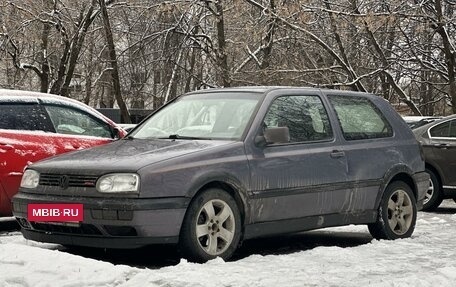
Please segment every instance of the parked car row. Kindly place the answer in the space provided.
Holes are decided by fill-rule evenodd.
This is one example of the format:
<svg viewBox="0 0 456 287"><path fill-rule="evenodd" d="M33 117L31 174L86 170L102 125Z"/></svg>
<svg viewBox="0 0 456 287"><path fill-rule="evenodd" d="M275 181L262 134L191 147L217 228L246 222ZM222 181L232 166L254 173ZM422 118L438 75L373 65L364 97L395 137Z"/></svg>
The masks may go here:
<svg viewBox="0 0 456 287"><path fill-rule="evenodd" d="M19 223L24 237L36 241L107 248L132 248L155 243L178 244L183 256L193 261L205 261L216 257L229 258L243 240L261 236L350 224L366 224L375 239L393 239L410 237L414 230L418 211L422 206L429 186L429 176L426 172L423 154L410 128L386 101L373 95L353 92L304 88L250 87L246 88L214 89L190 93L177 98L152 114L125 137L108 144L64 154L28 165L22 177L20 191L13 199L13 212ZM81 130L64 121L60 130L77 132Z"/></svg>
<svg viewBox="0 0 456 287"><path fill-rule="evenodd" d="M107 143L124 136L125 132L116 124L95 110L75 100L58 96L33 92L17 91L0 89L0 216L11 216L11 198L18 190L22 175L26 166L39 160L59 154Z"/></svg>

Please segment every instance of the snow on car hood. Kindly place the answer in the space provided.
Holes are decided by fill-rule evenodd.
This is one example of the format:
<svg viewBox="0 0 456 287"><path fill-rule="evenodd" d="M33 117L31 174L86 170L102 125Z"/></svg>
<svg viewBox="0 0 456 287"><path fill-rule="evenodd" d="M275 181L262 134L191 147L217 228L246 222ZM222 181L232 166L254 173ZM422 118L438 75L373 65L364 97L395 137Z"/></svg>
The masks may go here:
<svg viewBox="0 0 456 287"><path fill-rule="evenodd" d="M219 141L207 140L203 141L189 140L134 139L124 139L105 145L61 155L35 163L31 167L40 171L45 172L72 171L80 173L81 170L88 171L93 171L93 173L103 173L103 171L135 171L146 166L174 158L233 143L232 141Z"/></svg>

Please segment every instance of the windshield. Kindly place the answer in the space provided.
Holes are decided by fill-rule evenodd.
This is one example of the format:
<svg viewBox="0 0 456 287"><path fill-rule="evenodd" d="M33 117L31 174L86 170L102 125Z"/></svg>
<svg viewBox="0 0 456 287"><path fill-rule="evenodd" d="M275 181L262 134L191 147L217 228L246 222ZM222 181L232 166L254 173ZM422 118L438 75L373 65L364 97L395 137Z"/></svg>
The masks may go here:
<svg viewBox="0 0 456 287"><path fill-rule="evenodd" d="M258 104L261 94L251 93L229 92L231 93L209 93L189 95L182 97L171 103L156 113L131 134L129 137L145 139L149 138L194 139L217 139L240 140L244 132L256 106Z"/></svg>

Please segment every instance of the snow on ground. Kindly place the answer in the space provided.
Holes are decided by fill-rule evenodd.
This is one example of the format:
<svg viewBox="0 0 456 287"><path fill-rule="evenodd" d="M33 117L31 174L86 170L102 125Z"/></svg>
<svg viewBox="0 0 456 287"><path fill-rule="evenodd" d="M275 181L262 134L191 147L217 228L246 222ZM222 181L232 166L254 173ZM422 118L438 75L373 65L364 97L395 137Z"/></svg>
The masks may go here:
<svg viewBox="0 0 456 287"><path fill-rule="evenodd" d="M176 265L157 269L119 265L67 253L61 245L39 243L24 240L18 232L0 232L0 286L148 286L336 286L456 286L456 244L454 238L456 231L456 204L448 200L436 213L420 212L413 237L409 239L391 241L375 240L362 244L352 244L345 248L338 244L298 249L281 249L273 254L264 255L260 252L235 261L225 262L219 258L204 264L195 264L182 260ZM366 238L367 228L363 226L347 226L304 233L317 235L326 238L336 237L340 234L348 234L354 242L358 236ZM253 246L257 241L253 240L248 243Z"/></svg>

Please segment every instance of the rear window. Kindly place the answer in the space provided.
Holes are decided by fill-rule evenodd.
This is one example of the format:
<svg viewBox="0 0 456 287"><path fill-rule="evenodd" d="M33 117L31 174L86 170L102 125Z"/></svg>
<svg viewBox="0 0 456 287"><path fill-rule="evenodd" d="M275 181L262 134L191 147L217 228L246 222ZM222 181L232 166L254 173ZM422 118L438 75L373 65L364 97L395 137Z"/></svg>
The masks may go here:
<svg viewBox="0 0 456 287"><path fill-rule="evenodd" d="M390 125L375 105L367 98L347 96L330 95L328 98L333 106L342 129L343 135L346 140L356 140L391 137L394 134Z"/></svg>
<svg viewBox="0 0 456 287"><path fill-rule="evenodd" d="M39 105L35 104L10 104L0 104L0 129L21 130L38 130L49 131L49 127L46 124L46 117L41 111Z"/></svg>

